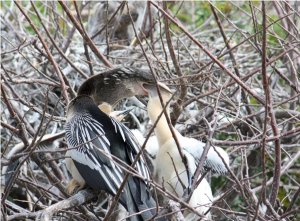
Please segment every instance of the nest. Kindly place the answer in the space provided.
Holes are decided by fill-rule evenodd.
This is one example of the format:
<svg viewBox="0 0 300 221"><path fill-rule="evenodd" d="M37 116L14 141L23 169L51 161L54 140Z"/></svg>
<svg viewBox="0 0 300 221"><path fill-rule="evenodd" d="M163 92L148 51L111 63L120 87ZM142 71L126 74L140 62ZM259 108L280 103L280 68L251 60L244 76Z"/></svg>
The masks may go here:
<svg viewBox="0 0 300 221"><path fill-rule="evenodd" d="M143 68L152 67L158 79L167 84L176 92L172 104L171 121L182 134L223 147L229 153L231 161L231 174L225 177L208 176L216 199L211 211L215 220L241 220L258 218L263 220L278 219L293 220L299 210L299 158L300 138L299 27L299 14L296 9L298 2L272 2L264 3L267 9L264 24L261 3L216 2L211 5L206 2L168 2L168 9L162 10L163 6L157 3L136 2L90 2L66 2L62 4L55 2L3 2L1 12L1 110L2 213L4 220L26 219L81 220L103 218L111 199L105 194L96 199L90 190L83 190L72 196L66 195L65 188L70 178L64 163L64 154L67 148L64 138L65 109L70 99L75 97L77 89L85 79L113 66L133 66ZM145 109L134 97L121 102L117 108L122 109L137 106L125 120L129 128L138 128L146 135L151 126ZM66 202L68 206L59 208L61 202ZM165 14L169 14L171 19L166 19Z"/></svg>

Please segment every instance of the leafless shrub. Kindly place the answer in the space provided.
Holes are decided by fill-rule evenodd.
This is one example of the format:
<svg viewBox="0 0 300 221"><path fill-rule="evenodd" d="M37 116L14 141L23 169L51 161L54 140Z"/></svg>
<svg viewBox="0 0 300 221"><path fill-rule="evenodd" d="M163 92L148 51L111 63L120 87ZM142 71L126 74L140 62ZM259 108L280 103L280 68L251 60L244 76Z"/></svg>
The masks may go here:
<svg viewBox="0 0 300 221"><path fill-rule="evenodd" d="M159 79L178 91L173 102L172 122L182 134L224 147L231 157L231 172L225 177L209 176L215 197L211 211L215 220L299 220L300 200L299 166L300 146L300 84L299 80L300 60L300 38L299 1L289 2L284 1L258 3L250 2L172 2L165 4L154 2L142 3L135 8L133 2L118 4L112 9L107 2L100 11L95 8L96 2L42 2L1 2L1 135L2 193L1 210L3 220L43 219L64 220L96 220L104 217L107 211L102 205L106 196L95 200L96 194L89 190L83 190L73 196L67 195L65 188L70 178L64 163L64 154L67 147L64 141L64 116L66 104L76 95L76 90L83 80L110 67L121 65L152 68ZM86 28L89 15L106 19L99 27L101 37L92 38L97 31ZM143 129L149 128L146 112L137 108L133 113L137 116L133 121ZM207 121L211 123L215 117L216 123L210 139ZM118 25L126 20L125 31ZM131 104L127 99L120 108ZM121 28L125 37L117 33ZM92 25L97 25L98 21L93 21ZM181 210L186 207L181 202Z"/></svg>

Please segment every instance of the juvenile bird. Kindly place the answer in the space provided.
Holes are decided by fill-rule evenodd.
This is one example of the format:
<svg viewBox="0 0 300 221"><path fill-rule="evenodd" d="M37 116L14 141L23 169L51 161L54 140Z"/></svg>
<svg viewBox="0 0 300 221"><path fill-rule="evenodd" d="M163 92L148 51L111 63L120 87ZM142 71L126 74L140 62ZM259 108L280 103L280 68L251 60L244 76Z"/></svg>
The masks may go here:
<svg viewBox="0 0 300 221"><path fill-rule="evenodd" d="M154 161L154 176L158 183L164 185L166 189L180 197L182 197L186 188L190 186L190 177L193 175L197 168L198 163L203 152L205 144L195 139L182 136L174 127L171 127L175 134L182 152L187 161L188 172L186 169L171 131L165 115L163 113L155 126L155 134L157 138L159 148ZM189 204L194 207L197 207L199 212L202 213L206 212L210 205L213 198L212 195L211 189L207 181L204 178L191 197ZM205 161L204 168L209 169L214 172L221 174L227 173L227 168L224 164L221 158L223 158L225 164L229 165L229 158L227 153L222 149L216 146L216 150L210 148ZM146 85L145 87L148 91L149 95L149 99L147 107L149 117L152 122L156 122L163 110L163 108L155 85ZM163 104L166 105L172 94L168 87L160 87ZM189 213L190 220L199 219L199 217L194 217ZM169 105L167 105L166 110L167 115L170 115ZM218 152L221 157L216 153Z"/></svg>

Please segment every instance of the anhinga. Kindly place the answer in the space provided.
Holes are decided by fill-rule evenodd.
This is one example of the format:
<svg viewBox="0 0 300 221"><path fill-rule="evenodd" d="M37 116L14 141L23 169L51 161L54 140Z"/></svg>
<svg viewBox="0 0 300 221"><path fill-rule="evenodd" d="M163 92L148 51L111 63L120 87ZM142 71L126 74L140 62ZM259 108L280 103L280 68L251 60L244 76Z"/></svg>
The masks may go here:
<svg viewBox="0 0 300 221"><path fill-rule="evenodd" d="M79 89L77 97L71 101L67 108L66 137L69 149L66 154L69 158L66 159L66 164L73 177L81 188L86 184L96 190L103 190L112 195L116 195L126 173L124 169L132 164L140 149L140 147L134 136L126 126L109 116L98 108L98 104L106 103L112 106L118 102L121 98L137 95L146 95L147 91L143 88L143 84L153 81L152 75L138 69L118 68L93 77L84 82ZM150 193L145 182L141 177L148 179L149 174L142 156L137 162L134 168L137 172L138 176L130 175L125 187L120 196L119 201L127 210L129 214L140 213L135 216L131 216L130 220L147 220L152 218L156 212L156 204Z"/></svg>
<svg viewBox="0 0 300 221"><path fill-rule="evenodd" d="M181 197L184 193L185 188L190 186L190 175L193 175L196 170L199 161L204 149L205 144L195 139L182 136L174 127L172 127L179 143L182 152L187 161L188 172L186 171L186 167L183 162L183 160L179 152L166 118L164 114L162 114L155 128L155 134L157 138L159 147L154 162L154 176L158 183L163 184L165 188ZM227 168L223 162L221 157L228 166L229 164L229 158L227 153L222 149L217 146L215 151L211 146L208 152L207 157L204 164L204 168L209 169L214 172L221 174L227 173ZM207 181L204 178L190 199L189 204L194 207L198 207L198 212L204 213L209 208L205 207L199 207L204 204L209 206L213 197L212 196L211 189ZM145 87L148 91L149 95L149 99L147 108L150 119L154 124L163 110L158 93L156 85L146 85ZM170 90L166 87L159 87L164 105L168 102L172 94ZM169 104L166 108L166 112L169 116ZM217 152L220 153L221 159L217 153Z"/></svg>
<svg viewBox="0 0 300 221"><path fill-rule="evenodd" d="M77 95L87 95L91 97L95 103L104 113L109 114L112 112L113 108L121 99L134 96L135 95L141 95L145 96L148 93L143 89L143 84L148 83L153 83L154 79L151 73L145 70L136 68L120 67L100 73L91 77L82 83L78 90ZM68 185L67 190L68 193L71 193L84 187L85 183L83 178L80 175L70 156L69 151L66 151L66 165L73 178Z"/></svg>
<svg viewBox="0 0 300 221"><path fill-rule="evenodd" d="M189 205L195 208L200 214L204 214L207 212L211 205L213 200L213 197L210 185L204 177L201 182L199 184L195 189L189 200ZM155 173L155 169L160 166L158 165L157 164L156 159L158 156L159 148L160 148L158 143L157 138L154 134L153 136L150 136L146 144L145 150L150 157L149 159L151 162L149 166L150 169L152 173ZM137 139L141 146L145 143L145 139L142 134L139 130L131 130ZM184 217L186 221L198 220L200 218L194 213L184 212ZM177 197L179 193L177 193L173 188L172 192L176 193ZM206 217L208 218L210 217L210 213L207 213ZM156 168L153 168L154 165L156 165Z"/></svg>

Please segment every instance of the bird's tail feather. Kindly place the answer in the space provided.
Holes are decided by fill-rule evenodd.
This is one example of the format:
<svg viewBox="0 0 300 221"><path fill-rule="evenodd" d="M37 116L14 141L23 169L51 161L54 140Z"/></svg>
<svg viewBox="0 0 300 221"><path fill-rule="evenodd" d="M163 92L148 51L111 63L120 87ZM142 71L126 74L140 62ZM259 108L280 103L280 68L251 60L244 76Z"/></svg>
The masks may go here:
<svg viewBox="0 0 300 221"><path fill-rule="evenodd" d="M130 221L141 221L152 220L156 213L156 203L152 196L151 195L150 191L146 185L143 181L135 177L129 177L128 180L125 192L125 197L123 194L122 201L124 200L126 204L125 207L127 207L128 212L129 212L130 217ZM158 221L164 221L168 219L163 218L159 218ZM138 213L138 215L134 215L132 214Z"/></svg>

